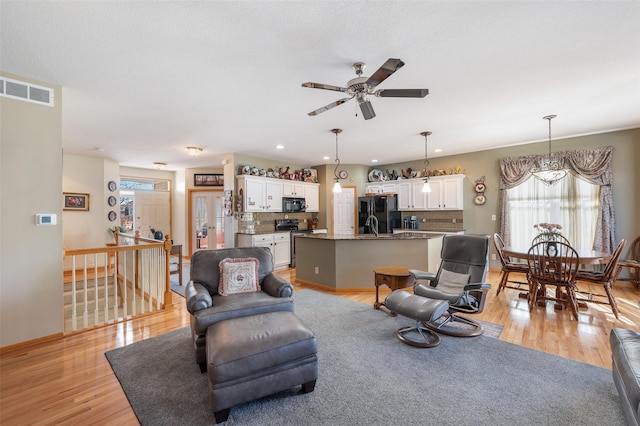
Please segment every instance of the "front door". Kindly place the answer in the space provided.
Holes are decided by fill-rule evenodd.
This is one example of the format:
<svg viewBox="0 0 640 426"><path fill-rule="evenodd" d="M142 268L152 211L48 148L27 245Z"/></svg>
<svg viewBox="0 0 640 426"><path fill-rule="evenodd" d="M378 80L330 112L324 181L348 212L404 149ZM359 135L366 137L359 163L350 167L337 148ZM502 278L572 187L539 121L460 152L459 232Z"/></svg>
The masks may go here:
<svg viewBox="0 0 640 426"><path fill-rule="evenodd" d="M192 192L191 215L191 222L192 226L191 231L192 253L198 250L224 248L223 199L223 192L220 190L216 191L202 191Z"/></svg>

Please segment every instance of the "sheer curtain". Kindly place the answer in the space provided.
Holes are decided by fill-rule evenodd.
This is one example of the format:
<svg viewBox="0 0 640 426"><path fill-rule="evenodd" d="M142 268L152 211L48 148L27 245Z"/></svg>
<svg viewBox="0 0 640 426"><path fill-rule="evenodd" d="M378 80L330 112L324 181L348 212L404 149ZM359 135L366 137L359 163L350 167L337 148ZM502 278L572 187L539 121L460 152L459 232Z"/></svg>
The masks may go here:
<svg viewBox="0 0 640 426"><path fill-rule="evenodd" d="M510 213L510 221L509 226L511 238L510 244L519 247L527 247L538 232L532 225L544 222L562 225L562 233L571 243L574 248L585 249L591 249L593 245L599 207L600 186L591 184L569 173L564 179L554 186L548 186L533 177L507 191L507 208Z"/></svg>
<svg viewBox="0 0 640 426"><path fill-rule="evenodd" d="M612 177L611 162L613 151L612 146L587 150L557 152L552 154L553 159L557 160L562 168L566 169L573 175L587 182L599 186L597 214L593 238L593 249L610 252L615 248L615 213L612 194ZM525 182L532 177L531 170L532 166L537 165L548 158L548 155L533 155L514 158L509 157L500 159L500 172L501 170L499 213L499 231L508 246L512 244L511 233L516 230L511 228L512 221L511 216L516 213L509 210L509 191ZM569 183L559 184L561 192L559 196L567 199L574 197L569 192L576 190L568 187ZM581 215L577 213L583 208L578 206L576 211L569 220L568 227L575 228ZM532 221L530 227L544 221Z"/></svg>

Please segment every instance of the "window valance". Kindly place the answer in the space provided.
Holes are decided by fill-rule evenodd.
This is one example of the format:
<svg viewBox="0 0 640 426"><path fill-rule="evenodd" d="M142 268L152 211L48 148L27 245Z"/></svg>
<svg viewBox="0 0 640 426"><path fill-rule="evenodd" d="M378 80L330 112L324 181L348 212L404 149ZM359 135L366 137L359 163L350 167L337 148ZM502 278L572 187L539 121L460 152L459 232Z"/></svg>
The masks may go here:
<svg viewBox="0 0 640 426"><path fill-rule="evenodd" d="M588 182L601 186L600 197L600 207L594 240L594 250L611 252L615 246L615 210L613 205L612 190L613 175L611 165L613 147L607 147L584 150L565 151L553 153L552 159L557 160L562 168ZM507 207L506 191L522 183L532 176L531 169L535 166L539 166L550 157L547 154L518 157L506 157L499 160L500 174L499 231L508 245L510 241L508 225L509 214Z"/></svg>

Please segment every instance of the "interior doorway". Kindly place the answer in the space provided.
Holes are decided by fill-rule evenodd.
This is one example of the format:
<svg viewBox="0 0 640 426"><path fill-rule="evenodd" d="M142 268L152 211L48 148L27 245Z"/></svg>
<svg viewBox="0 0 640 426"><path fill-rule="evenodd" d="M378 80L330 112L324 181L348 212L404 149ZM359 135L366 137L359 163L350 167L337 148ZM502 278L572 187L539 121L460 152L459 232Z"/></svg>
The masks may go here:
<svg viewBox="0 0 640 426"><path fill-rule="evenodd" d="M190 227L190 241L191 253L199 250L224 248L224 218L223 211L224 203L222 190L208 190L206 191L190 191L189 195L191 200L190 205L189 219Z"/></svg>
<svg viewBox="0 0 640 426"><path fill-rule="evenodd" d="M356 189L355 187L347 186L343 186L341 193L333 193L333 233L340 234L355 234L355 211Z"/></svg>

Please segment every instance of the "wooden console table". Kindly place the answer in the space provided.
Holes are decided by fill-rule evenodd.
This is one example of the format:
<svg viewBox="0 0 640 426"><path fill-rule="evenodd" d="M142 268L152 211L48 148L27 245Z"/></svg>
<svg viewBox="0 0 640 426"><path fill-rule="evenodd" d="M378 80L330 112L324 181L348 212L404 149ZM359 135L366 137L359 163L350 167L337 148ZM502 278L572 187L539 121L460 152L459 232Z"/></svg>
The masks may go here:
<svg viewBox="0 0 640 426"><path fill-rule="evenodd" d="M414 282L413 278L409 273L407 267L399 266L386 266L384 267L379 267L374 269L374 281L376 289L376 297L374 305L374 309L380 309L380 307L384 305L384 302L379 302L379 286L383 284L387 286L393 291L412 286ZM395 312L390 311L390 316L397 316Z"/></svg>
<svg viewBox="0 0 640 426"><path fill-rule="evenodd" d="M182 245L172 245L170 252L170 256L177 256L178 259L177 264L177 270L173 271L170 265L170 275L174 274L178 274L179 276L179 285L182 286ZM173 263L175 262L170 262Z"/></svg>

